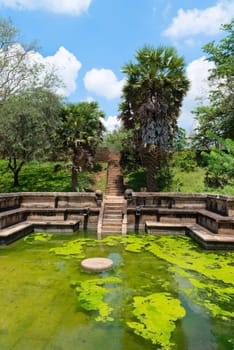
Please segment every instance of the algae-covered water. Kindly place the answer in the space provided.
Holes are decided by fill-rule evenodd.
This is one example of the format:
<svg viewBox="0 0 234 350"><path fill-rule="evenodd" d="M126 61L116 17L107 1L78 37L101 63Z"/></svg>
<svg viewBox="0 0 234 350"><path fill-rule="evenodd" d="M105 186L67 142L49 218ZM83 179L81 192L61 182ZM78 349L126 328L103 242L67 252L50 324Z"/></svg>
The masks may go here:
<svg viewBox="0 0 234 350"><path fill-rule="evenodd" d="M0 350L98 350L102 349L115 350L151 350L155 349L198 350L234 350L234 254L230 252L220 252L204 251L191 241L189 237L177 236L129 235L125 238L114 236L97 242L94 238L86 238L80 233L73 236L63 236L44 234L31 235L7 247L0 247ZM79 263L84 257L108 257L114 260L114 270L95 274L82 271Z"/></svg>

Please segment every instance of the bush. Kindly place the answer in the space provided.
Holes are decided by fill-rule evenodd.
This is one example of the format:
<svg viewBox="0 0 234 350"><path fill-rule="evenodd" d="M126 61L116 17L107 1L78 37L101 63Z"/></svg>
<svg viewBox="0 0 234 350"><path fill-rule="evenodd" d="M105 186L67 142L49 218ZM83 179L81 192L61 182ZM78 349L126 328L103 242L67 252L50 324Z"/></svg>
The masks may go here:
<svg viewBox="0 0 234 350"><path fill-rule="evenodd" d="M226 185L230 185L234 183L234 141L229 139L225 139L227 140L223 140L222 149L215 147L209 153L205 152L202 152L202 156L204 157L207 162L207 165L205 177L205 182L208 186L216 188L219 187L223 188Z"/></svg>
<svg viewBox="0 0 234 350"><path fill-rule="evenodd" d="M197 166L196 158L196 154L194 151L190 150L186 150L186 151L175 152L173 155L173 166L180 168L181 170L188 171L193 171Z"/></svg>

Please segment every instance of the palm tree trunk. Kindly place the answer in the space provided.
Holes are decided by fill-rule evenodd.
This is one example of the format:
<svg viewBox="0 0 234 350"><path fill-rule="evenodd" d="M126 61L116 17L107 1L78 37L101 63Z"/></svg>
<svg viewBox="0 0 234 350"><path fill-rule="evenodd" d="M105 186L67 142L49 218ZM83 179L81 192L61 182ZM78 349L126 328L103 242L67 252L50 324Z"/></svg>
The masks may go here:
<svg viewBox="0 0 234 350"><path fill-rule="evenodd" d="M71 186L72 184L71 188L72 186L72 191L75 192L77 191L78 179L78 171L76 166L74 164L72 167L72 182Z"/></svg>
<svg viewBox="0 0 234 350"><path fill-rule="evenodd" d="M78 181L78 175L79 159L78 154L76 150L73 150L72 165L72 179L71 183L72 191L75 192L77 191Z"/></svg>
<svg viewBox="0 0 234 350"><path fill-rule="evenodd" d="M157 191L158 183L157 179L156 178L157 170L160 169L161 163L161 153L159 148L149 149L145 148L141 150L141 157L143 166L146 168L146 180L147 192L153 192Z"/></svg>

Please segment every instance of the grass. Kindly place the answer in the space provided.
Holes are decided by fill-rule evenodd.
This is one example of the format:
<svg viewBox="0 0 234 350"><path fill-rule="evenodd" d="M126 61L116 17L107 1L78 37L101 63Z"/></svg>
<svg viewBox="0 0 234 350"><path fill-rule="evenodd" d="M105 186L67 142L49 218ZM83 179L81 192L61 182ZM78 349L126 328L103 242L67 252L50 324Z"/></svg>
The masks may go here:
<svg viewBox="0 0 234 350"><path fill-rule="evenodd" d="M19 175L19 181L20 185L17 187L13 187L13 174L7 167L7 161L1 160L0 163L0 193L21 192L34 192L38 191L45 192L67 192L71 191L71 171L68 170L65 163L57 162L39 162L33 161L25 165L22 169ZM99 183L96 183L95 179L100 168L99 166L91 172L80 172L79 175L78 182L79 186L78 191L93 191L99 188ZM104 180L102 180L103 184L104 187Z"/></svg>
<svg viewBox="0 0 234 350"><path fill-rule="evenodd" d="M204 181L205 173L205 169L197 166L193 171L185 171L175 166L171 168L172 177L172 181L169 187L165 187L161 190L164 192L173 192L196 193L211 193L229 195L234 195L234 186L228 185L223 188L212 188L205 185ZM146 177L145 170L142 168L136 171L130 172L125 176L125 183L127 187L132 189L137 192L146 186Z"/></svg>
<svg viewBox="0 0 234 350"><path fill-rule="evenodd" d="M93 174L92 179L93 177L93 182L92 189L94 190L98 189L102 191L103 192L105 192L106 188L107 180L107 163L103 163L105 162L101 163L97 163L99 164L99 172L98 170Z"/></svg>
<svg viewBox="0 0 234 350"><path fill-rule="evenodd" d="M38 191L45 192L67 192L71 191L71 173L66 167L66 163L56 162L38 162L34 161L27 164L23 167L19 175L20 186L16 187L13 186L13 174L7 168L7 161L0 160L0 193L21 192L34 192ZM197 193L212 193L230 195L234 195L234 186L229 185L222 188L211 188L204 185L205 168L197 167L192 171L184 171L177 167L172 167L172 181L169 187L163 187L164 192L170 191L174 192ZM105 192L106 184L106 175L107 163L100 163L94 166L93 172L87 172L87 171L79 173L79 186L78 191L93 191L99 189ZM139 170L130 172L125 176L125 184L127 188L131 188L135 191L139 191L146 186L146 176L144 168L140 168Z"/></svg>
<svg viewBox="0 0 234 350"><path fill-rule="evenodd" d="M229 195L234 195L234 186L230 185L227 185L222 188L221 187L215 188L206 186L204 181L205 175L205 169L200 167L196 167L193 171L183 171L175 166L172 171L173 176L172 183L170 187L170 191L176 192L195 193L209 193Z"/></svg>

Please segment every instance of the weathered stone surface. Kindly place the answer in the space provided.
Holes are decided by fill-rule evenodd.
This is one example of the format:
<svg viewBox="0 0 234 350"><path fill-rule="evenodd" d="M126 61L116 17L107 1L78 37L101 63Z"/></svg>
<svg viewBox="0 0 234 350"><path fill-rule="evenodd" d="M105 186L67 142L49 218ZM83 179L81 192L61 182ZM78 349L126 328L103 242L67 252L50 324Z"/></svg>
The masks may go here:
<svg viewBox="0 0 234 350"><path fill-rule="evenodd" d="M112 269L113 265L113 261L112 260L108 258L103 258L97 257L95 258L91 258L85 259L81 262L81 266L86 270L97 272L105 271L108 270Z"/></svg>

